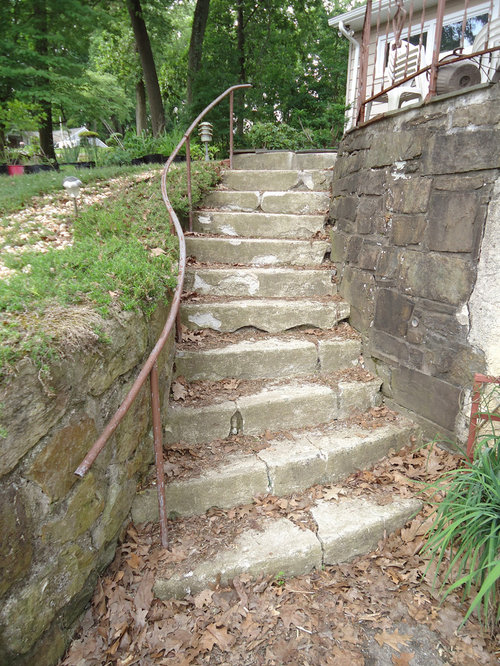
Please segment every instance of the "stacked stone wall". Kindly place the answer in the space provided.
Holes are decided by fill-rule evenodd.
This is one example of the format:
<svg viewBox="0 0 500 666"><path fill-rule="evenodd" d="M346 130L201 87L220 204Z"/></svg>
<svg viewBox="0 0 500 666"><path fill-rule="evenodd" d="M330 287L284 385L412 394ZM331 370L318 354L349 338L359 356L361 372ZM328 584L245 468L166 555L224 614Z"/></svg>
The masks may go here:
<svg viewBox="0 0 500 666"><path fill-rule="evenodd" d="M480 334L471 345L469 302L475 284L483 237L487 226L498 229L498 205L492 205L494 188L500 173L500 88L498 84L459 95L438 98L433 103L398 112L348 134L341 144L334 172L333 195L330 216L332 224L332 260L337 264L340 293L351 303L351 324L363 334L366 361L384 380L383 389L388 401L412 413L431 435L440 432L452 437L458 430L457 419L474 372L490 372ZM492 291L498 278L499 254L497 250L484 274L490 276ZM500 318L498 301L489 308L489 316Z"/></svg>
<svg viewBox="0 0 500 666"><path fill-rule="evenodd" d="M0 385L2 435L0 456L0 665L5 666L49 666L57 662L64 651L73 627L92 595L98 575L112 560L120 533L128 517L138 480L148 468L153 458L149 386L147 381L130 410L86 476L81 480L74 471L126 394L163 327L167 315L166 308L160 308L149 322L138 313L123 313L104 323L107 341L75 354L43 371L27 360L20 362L14 375ZM167 396L171 371L173 343L171 339L159 359L161 391Z"/></svg>

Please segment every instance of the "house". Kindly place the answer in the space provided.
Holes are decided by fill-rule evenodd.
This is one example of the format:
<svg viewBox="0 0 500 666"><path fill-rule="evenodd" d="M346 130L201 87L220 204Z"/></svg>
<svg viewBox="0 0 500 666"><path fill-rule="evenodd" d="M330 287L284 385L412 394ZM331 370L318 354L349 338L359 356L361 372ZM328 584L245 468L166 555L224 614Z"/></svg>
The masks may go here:
<svg viewBox="0 0 500 666"><path fill-rule="evenodd" d="M346 104L350 106L346 114L347 129L353 128L359 120L367 120L377 114L423 100L435 94L442 94L499 78L500 53L500 0L471 0L467 2L451 0L369 0L366 4L329 19L329 25L347 38L350 44L346 93ZM469 56L489 50L475 57Z"/></svg>

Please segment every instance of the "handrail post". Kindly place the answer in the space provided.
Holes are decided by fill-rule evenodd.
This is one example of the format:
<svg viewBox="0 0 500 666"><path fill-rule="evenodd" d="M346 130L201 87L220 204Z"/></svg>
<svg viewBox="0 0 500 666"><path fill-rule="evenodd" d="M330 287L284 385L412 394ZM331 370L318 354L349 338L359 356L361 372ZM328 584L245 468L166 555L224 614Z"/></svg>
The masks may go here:
<svg viewBox="0 0 500 666"><path fill-rule="evenodd" d="M234 109L234 91L231 91L230 96L230 102L229 119L230 123L229 132L229 138L230 148L229 161L230 169L233 170L233 149L234 139L233 135Z"/></svg>
<svg viewBox="0 0 500 666"><path fill-rule="evenodd" d="M155 458L158 500L161 543L163 548L168 549L168 532L165 493L164 466L161 416L159 396L159 383L157 362L155 362L150 372L151 400Z"/></svg>
<svg viewBox="0 0 500 666"><path fill-rule="evenodd" d="M372 0L367 0L362 36L362 41L359 70L359 84L358 99L356 113L356 124L364 121L367 84L368 66L370 38L371 26Z"/></svg>
<svg viewBox="0 0 500 666"><path fill-rule="evenodd" d="M189 231L192 232L193 222L192 199L191 178L191 166L190 143L190 139L189 135L186 139L186 160L187 182L187 190L189 210Z"/></svg>
<svg viewBox="0 0 500 666"><path fill-rule="evenodd" d="M429 90L426 100L430 99L436 94L437 86L438 66L441 43L445 6L446 0L438 0L435 33L434 47L430 75Z"/></svg>

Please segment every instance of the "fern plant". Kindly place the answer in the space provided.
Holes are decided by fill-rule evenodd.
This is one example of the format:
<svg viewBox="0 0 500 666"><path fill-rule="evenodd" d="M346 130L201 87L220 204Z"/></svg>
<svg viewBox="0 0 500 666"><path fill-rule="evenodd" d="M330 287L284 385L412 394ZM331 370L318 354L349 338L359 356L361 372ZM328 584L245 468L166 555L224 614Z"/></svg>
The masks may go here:
<svg viewBox="0 0 500 666"><path fill-rule="evenodd" d="M494 633L500 620L500 434L498 425L492 417L497 415L500 402L500 387L495 385L483 391L481 411L489 416L476 438L473 462L464 462L458 468L448 472L428 487L432 492L435 501L437 494L444 492L444 498L436 505L434 521L427 535L427 541L421 553L430 556L429 566L436 565L435 584L439 573L442 573L441 590L444 598L457 589L462 588L462 601L468 601L468 608L462 626L475 610L479 619L487 630Z"/></svg>

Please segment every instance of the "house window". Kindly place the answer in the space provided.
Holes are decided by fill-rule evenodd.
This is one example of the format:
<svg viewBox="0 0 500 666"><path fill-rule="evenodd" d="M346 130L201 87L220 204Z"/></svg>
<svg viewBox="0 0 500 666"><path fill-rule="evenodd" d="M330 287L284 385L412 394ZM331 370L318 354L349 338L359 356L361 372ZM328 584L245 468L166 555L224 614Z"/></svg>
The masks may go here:
<svg viewBox="0 0 500 666"><path fill-rule="evenodd" d="M441 40L441 45L440 52L450 52L461 47L462 29L462 20L443 26ZM484 13L467 19L465 27L464 42L463 47L467 49L472 47L475 37L479 32L483 26L487 24L488 20L488 13Z"/></svg>

